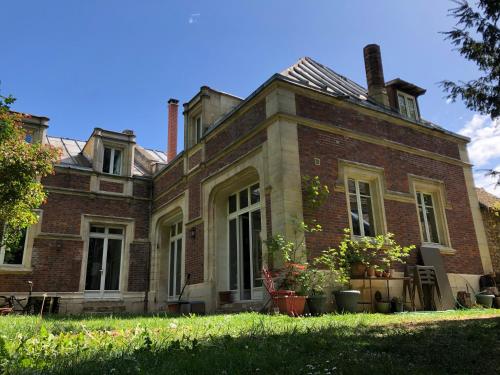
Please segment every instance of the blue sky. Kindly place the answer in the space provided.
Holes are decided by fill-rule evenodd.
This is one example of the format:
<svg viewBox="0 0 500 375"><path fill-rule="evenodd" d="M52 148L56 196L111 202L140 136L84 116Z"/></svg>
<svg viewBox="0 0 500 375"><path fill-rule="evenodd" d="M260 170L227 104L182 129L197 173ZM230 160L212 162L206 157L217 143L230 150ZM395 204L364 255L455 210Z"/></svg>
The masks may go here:
<svg viewBox="0 0 500 375"><path fill-rule="evenodd" d="M100 0L70 1L66 0L36 1L18 0L14 2L3 0L1 4L3 37L0 64L1 95L13 94L18 100L13 109L51 118L49 134L86 140L95 126L120 131L127 128L134 129L142 146L163 150L166 146L167 122L166 102L171 96L185 103L203 84L244 98L274 73L284 69L303 56L309 56L366 87L362 50L367 43L377 43L381 46L386 81L398 76L429 90L420 100L422 116L449 129L472 136L477 151L471 155L479 168L500 167L500 130L485 117L478 116L466 109L462 103L447 103L437 83L443 79L466 80L476 77L477 71L473 64L464 60L438 32L452 28L454 20L446 15L453 2L444 0L394 1L375 2L371 1L278 1L260 0L234 1ZM491 188L491 181L484 180L478 171L476 181ZM489 153L484 157L484 146Z"/></svg>

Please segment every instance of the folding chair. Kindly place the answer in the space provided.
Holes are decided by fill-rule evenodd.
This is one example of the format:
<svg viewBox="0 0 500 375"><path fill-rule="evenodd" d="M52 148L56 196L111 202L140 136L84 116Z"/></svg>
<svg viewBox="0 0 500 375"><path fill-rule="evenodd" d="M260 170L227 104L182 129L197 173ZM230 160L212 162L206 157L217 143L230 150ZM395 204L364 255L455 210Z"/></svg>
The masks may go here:
<svg viewBox="0 0 500 375"><path fill-rule="evenodd" d="M272 309L277 308L277 298L285 296L294 296L296 291L282 290L276 290L273 278L271 273L268 268L264 266L262 269L263 279L263 284L267 291L270 296L270 300L269 300L263 305L263 311L267 305L272 301Z"/></svg>
<svg viewBox="0 0 500 375"><path fill-rule="evenodd" d="M415 293L415 289L418 289L419 296L419 300L422 307L425 308L424 293L424 287L428 289L430 296L430 305L431 309L437 310L437 307L434 295L436 293L438 297L440 304L442 303L441 298L441 294L437 280L435 268L432 266L421 266L417 265L415 269L414 275L413 296Z"/></svg>
<svg viewBox="0 0 500 375"><path fill-rule="evenodd" d="M407 292L409 297L412 311L415 311L415 295L413 291L414 280L415 266L407 265L405 267L403 285L403 302L407 304Z"/></svg>

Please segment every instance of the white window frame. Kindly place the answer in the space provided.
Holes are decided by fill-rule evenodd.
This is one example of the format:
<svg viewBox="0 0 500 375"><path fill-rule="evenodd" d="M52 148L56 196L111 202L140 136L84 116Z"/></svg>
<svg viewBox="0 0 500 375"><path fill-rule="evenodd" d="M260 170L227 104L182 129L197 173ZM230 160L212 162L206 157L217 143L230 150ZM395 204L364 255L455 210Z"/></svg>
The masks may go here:
<svg viewBox="0 0 500 375"><path fill-rule="evenodd" d="M21 267L25 264L25 260L27 251L28 238L30 229L29 227L25 229L26 233L23 246L23 253L22 260L20 264L11 264L5 263L4 265L5 255L7 250L7 246L5 245L1 246L0 249L0 266L3 267L10 267L17 268ZM4 231L5 233L5 229L6 225L4 225ZM3 238L0 239L1 240L3 241Z"/></svg>
<svg viewBox="0 0 500 375"><path fill-rule="evenodd" d="M352 221L348 183L349 179L359 180L363 182L369 183L370 187L371 199L372 206L374 234L375 236L387 233L387 229L384 200L384 195L386 191L385 187L384 170L383 168L362 163L339 159L339 181L344 183L338 187L345 190L345 195L349 227L351 231L351 237L355 239L362 237L353 234L353 225Z"/></svg>
<svg viewBox="0 0 500 375"><path fill-rule="evenodd" d="M422 233L424 237L423 239L423 243L428 244L440 244L441 242L439 230L439 224L436 211L437 208L435 202L436 201L432 193L418 191L416 192L417 198L417 205L422 208L422 212L424 224L424 228L422 228ZM431 239L431 233L427 216L427 209L429 206L425 204L424 195L430 196L432 205L431 207L433 212L434 220L436 227L436 231L438 238L438 242L433 242ZM418 196L420 196L420 200L421 204L418 203ZM419 219L420 222L420 216Z"/></svg>
<svg viewBox="0 0 500 375"><path fill-rule="evenodd" d="M86 297L95 298L113 297L114 296L119 297L123 290L123 277L125 257L125 236L126 230L125 226L95 223L91 223L89 227L89 234L87 243L86 244L87 247L84 274L83 278L84 280L84 292ZM89 248L91 238L97 238L104 239L102 258L100 288L99 290L89 290L85 289L87 273L88 257L88 246ZM117 239L121 240L121 246L119 284L118 290L105 290L105 284L107 260L108 242L109 239ZM106 229L104 233L91 232L91 227L103 227ZM110 234L108 229L121 229L123 234Z"/></svg>
<svg viewBox="0 0 500 375"><path fill-rule="evenodd" d="M444 182L429 178L409 174L409 180L411 192L414 198L415 204L417 222L420 230L420 237L423 245L431 247L435 247L439 248L441 253L446 254L454 254L456 251L452 247L448 226L446 214L446 208L452 208L446 203L447 201ZM427 242L426 239L430 238L427 234L428 227L423 227L419 216L419 208L417 196L418 192L430 195L432 196L435 220L436 221L439 243Z"/></svg>
<svg viewBox="0 0 500 375"><path fill-rule="evenodd" d="M182 286L184 282L184 260L185 238L184 239L185 230L184 225L182 220L180 220L168 225L169 234L168 249L168 273L167 292L167 296L169 300L177 299L180 295L176 293L177 289L176 278L177 272L180 272L180 282L181 286L180 290L182 293ZM174 260L174 275L171 274L171 259L172 244L173 242L175 247ZM180 270L177 270L178 259L177 258L179 254L178 243L179 238L181 241L181 250ZM172 226L175 226L175 234L173 237L171 233ZM170 286L173 281L173 295L170 294ZM178 230L180 224L182 230L179 234Z"/></svg>
<svg viewBox="0 0 500 375"><path fill-rule="evenodd" d="M416 98L413 96L400 91L397 91L397 101L400 114L407 118L415 121L419 119L419 115L417 105ZM404 113L400 105L399 100L399 96L402 96L404 100L405 106L405 108ZM414 118L410 116L409 105L409 103L411 103L415 113L415 117Z"/></svg>
<svg viewBox="0 0 500 375"><path fill-rule="evenodd" d="M122 175L123 163L124 151L123 149L110 146L104 145L103 150L103 157L102 172L108 174L118 176ZM104 157L106 150L107 149L111 150L110 155L110 159L109 172L104 171L105 167L104 163L105 159ZM119 168L117 173L114 173L114 161L115 151L120 151L120 155Z"/></svg>
<svg viewBox="0 0 500 375"><path fill-rule="evenodd" d="M239 189L228 195L227 200L227 250L227 268L228 272L227 285L227 290L230 290L230 274L231 270L230 259L230 221L236 219L236 233L238 246L240 245L240 233L239 216L246 213L249 213L249 226L250 234L253 232L252 220L250 219L252 213L258 210L260 211L261 219L261 232L260 237L262 238L262 188L260 182L256 182ZM259 296L263 286L255 286L254 283L255 275L253 275L253 254L250 255L250 269L252 273L251 282L251 295L249 301L255 300ZM237 259L238 290L234 290L237 294L235 299L238 301L246 301L241 299L241 287L240 283L241 273L241 268L240 249L238 248ZM256 185L259 185L259 201L253 204L251 202L251 187ZM240 205L240 192L244 191L245 189L247 193L248 204L247 207L241 208ZM236 195L236 211L229 213L229 196ZM253 246L252 236L250 235L249 242L249 246L252 252ZM263 249L261 243L261 251L263 257Z"/></svg>
<svg viewBox="0 0 500 375"><path fill-rule="evenodd" d="M348 177L346 181L353 180L355 185L355 192L358 215L360 233L359 236L364 238L365 236L364 226L362 222L363 221L364 213L362 209L361 196L370 198L370 202L371 206L373 223L370 223L373 229L374 233L373 237L377 235L376 229L377 227L376 222L373 191L373 185L368 181L356 178ZM370 191L370 195L368 196L360 193L359 184L360 182L368 184ZM348 183L347 185L347 193L349 198L353 194L349 190ZM349 216L351 217L350 200L348 199L349 212ZM354 236L354 230L352 221L352 217L351 220L351 230Z"/></svg>

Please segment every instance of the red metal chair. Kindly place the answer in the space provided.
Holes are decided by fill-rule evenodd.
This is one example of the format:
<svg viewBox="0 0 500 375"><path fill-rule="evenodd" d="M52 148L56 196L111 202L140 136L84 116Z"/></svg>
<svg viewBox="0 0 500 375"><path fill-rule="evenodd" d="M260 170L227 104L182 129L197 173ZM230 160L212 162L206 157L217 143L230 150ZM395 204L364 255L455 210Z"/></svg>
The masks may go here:
<svg viewBox="0 0 500 375"><path fill-rule="evenodd" d="M268 304L271 300L273 309L278 307L277 302L277 298L287 296L295 296L295 291L289 290L276 290L272 274L271 273L268 268L264 266L262 269L263 279L263 284L270 296L270 301L265 302L264 309Z"/></svg>

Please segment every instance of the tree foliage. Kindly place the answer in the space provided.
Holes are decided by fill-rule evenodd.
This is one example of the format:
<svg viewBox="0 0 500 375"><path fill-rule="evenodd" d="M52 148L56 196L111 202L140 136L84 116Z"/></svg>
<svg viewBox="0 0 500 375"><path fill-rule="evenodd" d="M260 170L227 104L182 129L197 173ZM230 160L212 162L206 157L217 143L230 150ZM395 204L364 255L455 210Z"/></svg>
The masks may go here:
<svg viewBox="0 0 500 375"><path fill-rule="evenodd" d="M450 10L450 15L457 19L457 24L452 30L444 33L459 52L463 56L477 65L482 75L478 78L467 82L461 81L457 83L447 80L441 82L442 87L448 93L447 98L454 101L460 97L469 109L483 114L490 115L493 120L500 115L500 31L498 25L498 21L500 17L500 0L478 0L476 8L472 6L465 0L454 1L458 6Z"/></svg>
<svg viewBox="0 0 500 375"><path fill-rule="evenodd" d="M40 207L47 198L39 179L53 173L53 163L58 159L58 150L37 142L29 143L25 141L26 134L21 123L22 118L20 114L11 111L10 106L16 101L12 96L6 97L0 96L0 223L6 224L0 245L13 245L20 239L20 229L25 228L37 222L38 216L34 210Z"/></svg>

